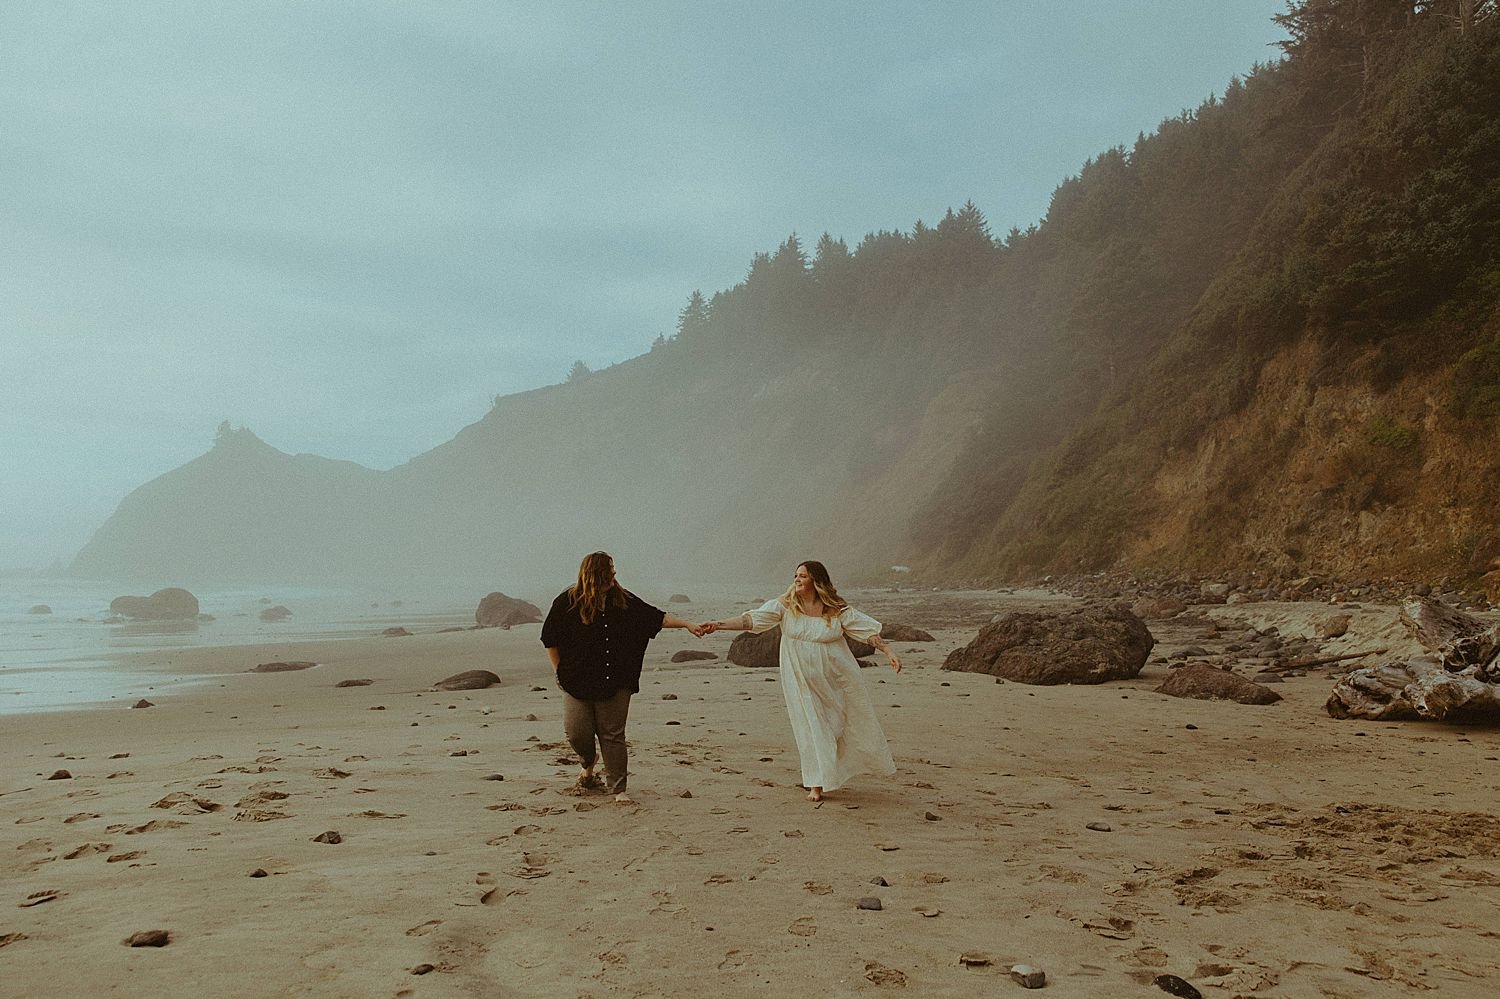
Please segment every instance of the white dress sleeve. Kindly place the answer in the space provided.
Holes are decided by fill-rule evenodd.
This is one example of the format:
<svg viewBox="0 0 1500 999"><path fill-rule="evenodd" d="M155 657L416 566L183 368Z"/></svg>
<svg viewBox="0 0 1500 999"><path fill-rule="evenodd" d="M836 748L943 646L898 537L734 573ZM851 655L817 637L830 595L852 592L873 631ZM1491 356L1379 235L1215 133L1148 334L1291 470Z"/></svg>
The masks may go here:
<svg viewBox="0 0 1500 999"><path fill-rule="evenodd" d="M758 634L780 625L785 609L778 599L773 599L768 601L759 608L747 612L750 620L750 627L748 631L753 634Z"/></svg>
<svg viewBox="0 0 1500 999"><path fill-rule="evenodd" d="M839 620L843 631L846 636L868 643L870 639L880 634L882 624L866 614L851 607L847 606L840 613Z"/></svg>

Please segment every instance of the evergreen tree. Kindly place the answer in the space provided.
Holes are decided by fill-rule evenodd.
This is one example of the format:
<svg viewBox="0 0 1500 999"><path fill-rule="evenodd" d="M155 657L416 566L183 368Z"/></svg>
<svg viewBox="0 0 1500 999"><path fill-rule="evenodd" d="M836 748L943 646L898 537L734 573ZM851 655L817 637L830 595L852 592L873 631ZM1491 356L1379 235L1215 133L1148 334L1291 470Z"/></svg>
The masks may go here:
<svg viewBox="0 0 1500 999"><path fill-rule="evenodd" d="M695 289L691 294L687 303L679 313L677 327L677 336L691 339L702 331L708 324L710 316L710 308L700 290Z"/></svg>

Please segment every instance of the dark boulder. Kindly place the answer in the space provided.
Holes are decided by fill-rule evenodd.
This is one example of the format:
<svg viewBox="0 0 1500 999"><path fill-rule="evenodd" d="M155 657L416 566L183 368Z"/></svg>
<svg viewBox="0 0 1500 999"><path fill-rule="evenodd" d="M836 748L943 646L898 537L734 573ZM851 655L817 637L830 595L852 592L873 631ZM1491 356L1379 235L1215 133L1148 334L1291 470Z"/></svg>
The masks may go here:
<svg viewBox="0 0 1500 999"><path fill-rule="evenodd" d="M949 654L944 663L944 670L975 672L1038 685L1095 684L1138 676L1155 642L1145 624L1121 603L1090 605L1066 613L1014 612L985 626L968 645Z"/></svg>
<svg viewBox="0 0 1500 999"><path fill-rule="evenodd" d="M744 633L736 636L730 646L727 657L730 662L747 667L763 668L779 666L779 653L781 632L779 626L759 634ZM856 659L868 657L874 653L874 648L866 643L850 638L846 638L847 645Z"/></svg>
<svg viewBox="0 0 1500 999"><path fill-rule="evenodd" d="M1205 700L1228 700L1243 704L1266 705L1282 700L1278 693L1260 684L1231 672L1195 662L1173 671L1155 692L1173 696Z"/></svg>
<svg viewBox="0 0 1500 999"><path fill-rule="evenodd" d="M909 625L897 623L887 623L882 626L881 637L889 641L914 642L930 642L934 640L931 634L923 630Z"/></svg>
<svg viewBox="0 0 1500 999"><path fill-rule="evenodd" d="M199 613L198 599L186 589L172 587L159 590L147 597L137 596L119 596L110 603L110 613L137 620L196 620Z"/></svg>
<svg viewBox="0 0 1500 999"><path fill-rule="evenodd" d="M518 624L542 622L542 615L540 609L529 602L508 596L497 590L488 594L481 600L475 613L476 625L481 628L497 628L507 629Z"/></svg>
<svg viewBox="0 0 1500 999"><path fill-rule="evenodd" d="M691 603L690 599L686 594L677 593L670 595L669 600L670 603L683 603L681 604Z"/></svg>
<svg viewBox="0 0 1500 999"><path fill-rule="evenodd" d="M37 615L51 615L53 612L49 605L43 604L39 604L31 607L27 613Z"/></svg>
<svg viewBox="0 0 1500 999"><path fill-rule="evenodd" d="M711 651L686 649L675 652L671 657L670 662L675 663L704 660L715 660L719 658L718 654Z"/></svg>
<svg viewBox="0 0 1500 999"><path fill-rule="evenodd" d="M259 619L264 622L275 622L284 620L292 616L292 612L286 607L282 605L277 605L263 609L259 613Z"/></svg>
<svg viewBox="0 0 1500 999"><path fill-rule="evenodd" d="M436 690L451 691L483 689L501 683L501 679L492 672L484 670L471 670L450 676L437 682L433 685Z"/></svg>

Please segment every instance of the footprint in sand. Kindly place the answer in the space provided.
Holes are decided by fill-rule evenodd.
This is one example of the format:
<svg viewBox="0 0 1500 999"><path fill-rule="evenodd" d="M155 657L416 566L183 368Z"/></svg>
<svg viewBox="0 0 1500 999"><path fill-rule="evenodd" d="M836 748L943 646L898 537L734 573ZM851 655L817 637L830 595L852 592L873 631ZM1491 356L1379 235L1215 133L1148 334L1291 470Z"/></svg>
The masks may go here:
<svg viewBox="0 0 1500 999"><path fill-rule="evenodd" d="M405 935L413 937L424 936L430 933L444 922L440 919L432 919L406 930Z"/></svg>
<svg viewBox="0 0 1500 999"><path fill-rule="evenodd" d="M794 920L788 927L788 932L793 935L804 937L816 936L817 929L813 916L802 916Z"/></svg>
<svg viewBox="0 0 1500 999"><path fill-rule="evenodd" d="M743 967L745 963L745 958L741 951L736 948L727 952L724 958L718 965L718 970L734 970Z"/></svg>
<svg viewBox="0 0 1500 999"><path fill-rule="evenodd" d="M107 853L111 848L111 844L107 843L96 844L92 843L85 843L63 855L63 860L71 860L97 853Z"/></svg>
<svg viewBox="0 0 1500 999"><path fill-rule="evenodd" d="M64 892L54 889L49 889L31 893L17 907L31 907L55 900L64 896Z"/></svg>
<svg viewBox="0 0 1500 999"><path fill-rule="evenodd" d="M815 895L828 895L832 894L833 889L831 884L812 881L806 881L803 885L804 889Z"/></svg>

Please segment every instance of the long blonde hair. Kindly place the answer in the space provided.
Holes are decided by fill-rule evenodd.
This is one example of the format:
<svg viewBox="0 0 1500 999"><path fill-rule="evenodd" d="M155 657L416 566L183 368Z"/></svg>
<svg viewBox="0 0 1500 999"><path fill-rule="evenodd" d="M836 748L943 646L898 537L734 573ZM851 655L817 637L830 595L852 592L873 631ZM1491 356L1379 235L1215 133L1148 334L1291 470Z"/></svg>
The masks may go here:
<svg viewBox="0 0 1500 999"><path fill-rule="evenodd" d="M806 568L812 580L815 592L823 605L823 619L829 619L838 614L849 605L847 601L839 595L825 566L819 561L808 560L799 563L798 568ZM796 595L796 585L794 581L779 600L793 615L802 613Z"/></svg>
<svg viewBox="0 0 1500 999"><path fill-rule="evenodd" d="M596 551L584 557L580 565L577 583L568 590L570 597L570 608L578 611L581 620L585 625L589 624L609 605L622 608L627 605L626 592L615 579L613 558L606 552Z"/></svg>

